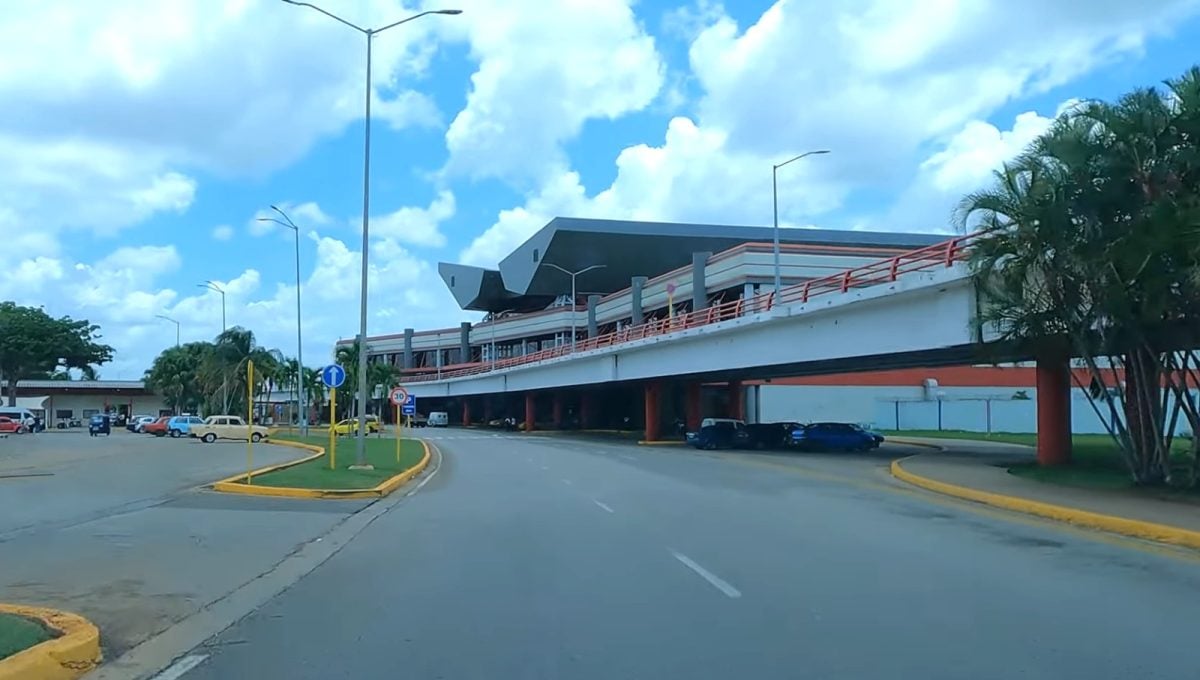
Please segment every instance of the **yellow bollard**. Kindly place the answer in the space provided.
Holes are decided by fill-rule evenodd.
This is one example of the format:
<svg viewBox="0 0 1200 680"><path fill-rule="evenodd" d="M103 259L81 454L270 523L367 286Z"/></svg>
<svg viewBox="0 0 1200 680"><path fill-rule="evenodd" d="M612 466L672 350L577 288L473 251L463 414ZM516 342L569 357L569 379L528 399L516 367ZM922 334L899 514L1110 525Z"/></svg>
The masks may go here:
<svg viewBox="0 0 1200 680"><path fill-rule="evenodd" d="M335 431L336 419L336 388L330 388L330 409L329 440L329 448L330 470L336 470L336 435Z"/></svg>
<svg viewBox="0 0 1200 680"><path fill-rule="evenodd" d="M253 419L254 397L253 374L253 364L252 360L247 360L248 409L247 430L247 463L246 484L252 484L253 457Z"/></svg>

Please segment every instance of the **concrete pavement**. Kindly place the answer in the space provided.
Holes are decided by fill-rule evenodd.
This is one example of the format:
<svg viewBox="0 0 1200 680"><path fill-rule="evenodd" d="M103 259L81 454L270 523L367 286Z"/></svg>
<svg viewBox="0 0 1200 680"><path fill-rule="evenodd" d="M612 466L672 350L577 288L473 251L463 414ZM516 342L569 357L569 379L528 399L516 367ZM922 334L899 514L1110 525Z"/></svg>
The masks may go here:
<svg viewBox="0 0 1200 680"><path fill-rule="evenodd" d="M361 501L299 501L229 496L203 490L198 486L245 468L245 443L211 444L121 433L105 438L90 438L86 434L57 433L8 438L0 447L0 601L57 607L82 614L100 626L105 656L110 659L198 611L269 570L308 543L324 535L368 503ZM255 447L256 462L264 464L294 459L305 454L294 449L261 445Z"/></svg>
<svg viewBox="0 0 1200 680"><path fill-rule="evenodd" d="M885 457L708 453L449 430L430 434L446 455L440 473L425 489L381 516L308 576L184 658L186 680L247 677L352 678L755 678L1174 678L1195 675L1189 603L1200 599L1200 563L1195 554L1034 520L914 491L888 478Z"/></svg>

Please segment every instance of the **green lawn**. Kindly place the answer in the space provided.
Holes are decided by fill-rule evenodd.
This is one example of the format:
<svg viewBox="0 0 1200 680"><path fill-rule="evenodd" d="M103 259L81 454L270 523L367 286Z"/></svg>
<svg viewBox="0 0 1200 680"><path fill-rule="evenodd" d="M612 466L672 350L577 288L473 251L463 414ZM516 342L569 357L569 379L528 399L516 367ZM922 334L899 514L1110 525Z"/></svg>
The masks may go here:
<svg viewBox="0 0 1200 680"><path fill-rule="evenodd" d="M32 646L55 637L48 630L39 623L23 617L5 613L0 613L0 659L6 658Z"/></svg>
<svg viewBox="0 0 1200 680"><path fill-rule="evenodd" d="M423 458L424 450L420 442L412 439L402 439L401 444L400 460L397 464L394 439L389 436L373 436L366 439L366 461L374 466L375 470L349 470L348 466L355 462L355 439L351 437L339 437L337 449L337 470L329 470L329 457L325 456L302 464L256 476L251 480L254 485L316 489L364 489L373 487L417 464ZM311 436L305 439L298 436L276 435L276 439L287 439L328 447L328 436Z"/></svg>
<svg viewBox="0 0 1200 680"><path fill-rule="evenodd" d="M1029 479L1068 486L1099 489L1125 489L1135 486L1112 438L1105 434L1075 434L1072 439L1072 461L1070 465L1045 468L1032 463L1009 467L1010 473ZM887 434L903 437L947 438L998 442L1036 446L1036 435L1025 433L984 433L960 431L894 431ZM1177 439L1172 446L1172 465L1174 473L1181 479L1187 479L1187 470L1192 465L1188 441ZM1198 490L1145 489L1149 493L1159 494L1164 493L1194 497L1200 494Z"/></svg>

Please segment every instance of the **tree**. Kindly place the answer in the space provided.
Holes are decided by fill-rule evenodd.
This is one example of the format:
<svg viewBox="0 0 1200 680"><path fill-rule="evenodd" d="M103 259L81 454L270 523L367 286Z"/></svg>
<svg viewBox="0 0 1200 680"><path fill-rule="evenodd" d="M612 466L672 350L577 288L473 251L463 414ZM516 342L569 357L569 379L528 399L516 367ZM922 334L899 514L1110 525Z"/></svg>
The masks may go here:
<svg viewBox="0 0 1200 680"><path fill-rule="evenodd" d="M93 366L112 360L113 347L100 343L99 327L85 320L75 320L68 316L53 318L40 308L19 306L12 302L1 302L0 307L0 372L7 387L10 407L15 405L17 382L23 379L43 378L59 370L79 369L92 372Z"/></svg>
<svg viewBox="0 0 1200 680"><path fill-rule="evenodd" d="M165 404L177 413L184 412L200 412L204 404L208 401L201 375L202 371L214 348L213 344L208 342L194 342L166 349L156 357L150 369L146 371L145 380L148 386L163 395Z"/></svg>
<svg viewBox="0 0 1200 680"><path fill-rule="evenodd" d="M281 358L277 350L271 350L258 346L252 331L235 325L218 335L199 372L200 381L208 398L210 412L219 410L225 413L242 414L248 412L247 362L254 361L257 373L269 377L276 364ZM256 376L255 385L260 385L260 379ZM256 387L256 393L262 391Z"/></svg>
<svg viewBox="0 0 1200 680"><path fill-rule="evenodd" d="M395 366L385 361L376 361L368 364L368 381L373 390L377 389L380 395L377 400L377 412L382 419L386 409L385 402L388 396L389 389L399 384L399 372Z"/></svg>
<svg viewBox="0 0 1200 680"><path fill-rule="evenodd" d="M1087 102L1066 113L1022 155L997 173L995 187L966 196L957 211L961 227L986 232L972 251L974 275L984 300L978 320L1033 355L1080 356L1089 375L1087 394L1119 447L1134 481L1141 483L1171 482L1169 451L1177 417L1182 412L1196 433L1200 418L1189 390L1200 385L1200 360L1191 349L1200 346L1200 76L1200 68L1194 68L1180 78L1167 82L1167 93L1148 88L1129 93L1114 103ZM1125 390L1095 389L1124 380Z"/></svg>
<svg viewBox="0 0 1200 680"><path fill-rule="evenodd" d="M343 400L342 412L354 413L351 409L358 392L357 382L358 378L358 364L360 353L359 342L356 338L350 345L338 345L335 351L335 361L345 370L346 376L342 386L338 388L339 394L351 397ZM338 419L331 415L334 420Z"/></svg>

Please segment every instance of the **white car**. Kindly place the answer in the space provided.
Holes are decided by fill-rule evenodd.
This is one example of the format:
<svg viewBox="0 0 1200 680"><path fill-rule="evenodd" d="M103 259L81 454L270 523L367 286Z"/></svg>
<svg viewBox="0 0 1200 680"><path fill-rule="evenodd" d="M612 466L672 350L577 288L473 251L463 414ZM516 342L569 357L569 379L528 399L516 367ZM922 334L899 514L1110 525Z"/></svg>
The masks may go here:
<svg viewBox="0 0 1200 680"><path fill-rule="evenodd" d="M427 421L427 426L432 427L447 427L449 421L448 412L434 411L429 413Z"/></svg>

